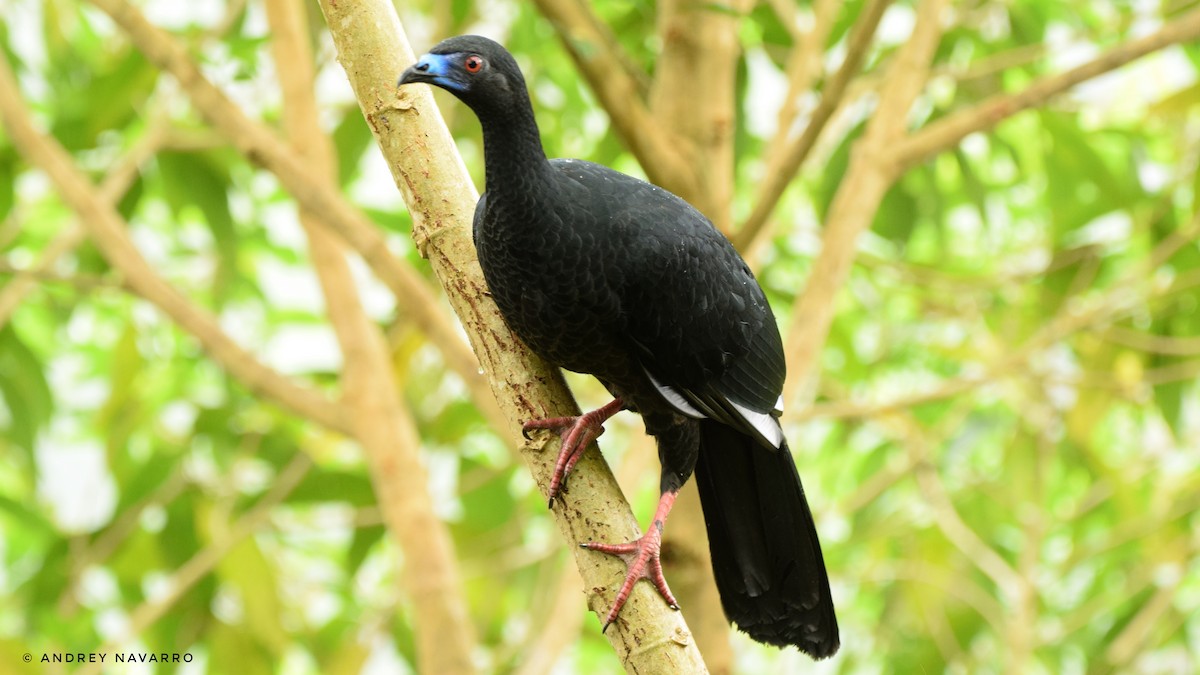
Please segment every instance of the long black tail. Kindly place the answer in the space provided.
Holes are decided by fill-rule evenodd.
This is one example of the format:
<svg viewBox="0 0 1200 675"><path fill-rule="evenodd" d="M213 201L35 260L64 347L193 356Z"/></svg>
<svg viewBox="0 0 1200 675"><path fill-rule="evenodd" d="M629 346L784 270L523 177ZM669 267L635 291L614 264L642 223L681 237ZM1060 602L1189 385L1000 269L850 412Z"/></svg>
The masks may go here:
<svg viewBox="0 0 1200 675"><path fill-rule="evenodd" d="M695 473L709 538L714 574L725 613L744 632L757 641L778 646L794 645L817 660L835 654L840 643L829 583L814 523L794 461L786 444L774 453L758 445L752 438L716 421L702 420L700 451Z"/></svg>

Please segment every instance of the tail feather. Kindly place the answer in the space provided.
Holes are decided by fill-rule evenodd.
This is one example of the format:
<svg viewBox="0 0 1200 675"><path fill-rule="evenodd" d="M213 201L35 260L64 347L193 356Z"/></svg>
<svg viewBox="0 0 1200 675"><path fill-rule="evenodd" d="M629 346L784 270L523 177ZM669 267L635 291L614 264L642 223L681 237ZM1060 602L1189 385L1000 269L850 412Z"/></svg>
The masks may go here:
<svg viewBox="0 0 1200 675"><path fill-rule="evenodd" d="M714 574L726 616L754 640L778 646L794 645L817 660L835 654L840 643L829 583L814 523L794 461L786 445L774 452L762 448L752 438L722 424L707 420L701 422L701 446L695 473L709 537Z"/></svg>

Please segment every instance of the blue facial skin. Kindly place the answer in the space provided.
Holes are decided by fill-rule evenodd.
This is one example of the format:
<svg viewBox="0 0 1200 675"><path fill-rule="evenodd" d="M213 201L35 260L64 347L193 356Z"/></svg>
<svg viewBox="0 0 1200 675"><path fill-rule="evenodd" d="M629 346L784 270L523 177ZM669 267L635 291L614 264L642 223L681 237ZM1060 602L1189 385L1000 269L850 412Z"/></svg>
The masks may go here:
<svg viewBox="0 0 1200 675"><path fill-rule="evenodd" d="M454 91L463 91L467 90L467 84L458 79L461 70L453 63L462 55L452 54L438 54L426 53L414 65L405 70L399 80L398 85L420 82L432 84Z"/></svg>

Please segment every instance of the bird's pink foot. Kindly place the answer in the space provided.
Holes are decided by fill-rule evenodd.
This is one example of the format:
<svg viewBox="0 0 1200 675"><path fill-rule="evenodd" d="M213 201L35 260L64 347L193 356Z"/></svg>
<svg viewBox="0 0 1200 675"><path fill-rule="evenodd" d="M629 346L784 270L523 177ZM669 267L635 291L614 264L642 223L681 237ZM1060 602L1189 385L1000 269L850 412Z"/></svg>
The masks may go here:
<svg viewBox="0 0 1200 675"><path fill-rule="evenodd" d="M667 584L663 573L660 557L662 534L667 515L674 503L677 492L665 492L661 497L654 519L644 535L638 539L625 544L607 544L592 542L581 544L582 548L610 554L621 558L627 563L627 573L624 581L616 596L614 603L606 618L602 632L606 632L609 626L614 623L621 609L627 601L636 582L643 578L651 581L659 593L672 609L679 609L678 604Z"/></svg>
<svg viewBox="0 0 1200 675"><path fill-rule="evenodd" d="M547 418L525 422L522 428L523 435L528 439L531 431L538 430L549 430L558 433L562 439L561 446L550 485L548 506L552 506L555 498L563 487L567 476L581 457L587 446L604 432L603 423L623 408L624 404L620 398L616 398L611 402L600 408L579 416Z"/></svg>

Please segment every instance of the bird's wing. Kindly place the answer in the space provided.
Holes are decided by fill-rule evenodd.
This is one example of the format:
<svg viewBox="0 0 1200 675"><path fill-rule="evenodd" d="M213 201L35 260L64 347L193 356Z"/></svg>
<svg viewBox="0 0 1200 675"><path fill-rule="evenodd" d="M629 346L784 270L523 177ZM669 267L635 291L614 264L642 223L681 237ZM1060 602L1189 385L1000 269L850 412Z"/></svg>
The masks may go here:
<svg viewBox="0 0 1200 675"><path fill-rule="evenodd" d="M643 346L641 362L648 377L665 400L681 413L692 417L714 419L753 437L764 447L776 449L783 445L784 439L778 419L782 411L783 356L781 348L776 350L771 342L779 343L778 333L772 325L770 330L760 331L747 353L733 360L719 377L697 385L672 384L670 379L656 372L653 348Z"/></svg>
<svg viewBox="0 0 1200 675"><path fill-rule="evenodd" d="M777 421L785 372L782 344L776 323L763 292L748 267L725 237L698 210L665 190L601 166L576 160L553 160L563 175L588 189L571 192L581 219L598 212L608 214L605 222L588 222L605 232L604 255L618 258L605 263L620 267L622 330L650 379L668 402L683 414L715 419L758 438L761 444L777 449L784 440Z"/></svg>

